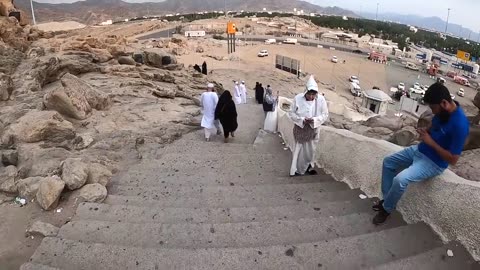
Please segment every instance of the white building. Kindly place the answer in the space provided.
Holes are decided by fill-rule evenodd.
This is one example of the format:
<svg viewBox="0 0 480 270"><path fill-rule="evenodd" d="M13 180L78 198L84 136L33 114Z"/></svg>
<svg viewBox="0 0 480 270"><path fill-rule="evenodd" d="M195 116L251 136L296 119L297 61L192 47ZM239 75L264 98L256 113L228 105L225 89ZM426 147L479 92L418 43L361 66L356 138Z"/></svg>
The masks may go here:
<svg viewBox="0 0 480 270"><path fill-rule="evenodd" d="M100 25L104 26L108 25L112 25L113 23L113 21L111 20L106 20L108 21L101 22Z"/></svg>
<svg viewBox="0 0 480 270"><path fill-rule="evenodd" d="M375 113L381 115L385 115L387 111L388 105L392 100L390 96L387 95L387 94L380 90L374 89L370 90L368 90L363 93L362 107L366 108Z"/></svg>

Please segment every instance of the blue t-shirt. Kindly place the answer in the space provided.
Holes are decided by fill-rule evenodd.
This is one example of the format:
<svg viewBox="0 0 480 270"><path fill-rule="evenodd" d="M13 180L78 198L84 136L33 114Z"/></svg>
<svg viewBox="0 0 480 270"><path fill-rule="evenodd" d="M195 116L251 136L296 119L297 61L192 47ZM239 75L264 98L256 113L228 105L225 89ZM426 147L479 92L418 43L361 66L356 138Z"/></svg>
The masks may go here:
<svg viewBox="0 0 480 270"><path fill-rule="evenodd" d="M450 115L448 122L441 122L437 116L434 116L432 120L432 125L429 131L430 135L434 141L447 151L454 155L459 155L463 152L464 145L469 133L469 122L462 108L459 105L456 110ZM430 146L422 142L418 147L419 151L429 158L441 168L448 168L448 162L442 159L438 153Z"/></svg>

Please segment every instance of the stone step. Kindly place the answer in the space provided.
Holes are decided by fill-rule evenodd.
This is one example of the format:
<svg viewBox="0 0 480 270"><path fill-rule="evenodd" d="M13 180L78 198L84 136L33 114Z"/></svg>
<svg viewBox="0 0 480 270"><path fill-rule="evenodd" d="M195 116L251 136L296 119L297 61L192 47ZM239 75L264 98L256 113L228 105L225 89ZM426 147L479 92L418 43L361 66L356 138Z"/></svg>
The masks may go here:
<svg viewBox="0 0 480 270"><path fill-rule="evenodd" d="M333 181L325 181L327 182L313 183L282 184L272 185L259 185L225 186L210 186L202 187L178 186L169 188L168 186L133 186L119 185L110 187L108 191L110 195L136 196L149 199L164 200L201 197L199 198L210 197L219 197L223 194L235 194L240 195L252 192L268 195L274 192L280 194L304 193L307 192L332 192L336 191L349 190L349 188L345 183Z"/></svg>
<svg viewBox="0 0 480 270"><path fill-rule="evenodd" d="M306 192L301 192L297 191L297 185L289 185L291 190L285 191L285 185L271 185L270 190L264 189L260 189L249 192L243 192L238 189L232 189L226 190L222 193L203 192L194 197L184 197L180 198L168 197L160 199L136 196L109 195L104 203L115 205L129 205L151 207L210 207L217 208L222 207L226 208L235 207L245 207L274 206L318 203L334 201L350 201L362 194L361 190L350 190L331 192L310 191ZM282 188L285 192L280 193L275 191Z"/></svg>
<svg viewBox="0 0 480 270"><path fill-rule="evenodd" d="M141 173L133 173L129 172L124 174L117 175L112 178L110 186L113 187L118 185L139 186L167 187L168 188L180 187L184 186L191 187L218 186L230 186L253 185L261 185L268 184L272 185L279 184L290 184L313 183L335 181L333 177L324 173L319 170L319 175L313 176L303 176L293 177L283 176L281 177L273 175L251 176L247 177L239 175L230 174L224 175L219 175L213 172L201 175L194 172L190 173L175 173L174 175L162 177L157 174L148 175Z"/></svg>
<svg viewBox="0 0 480 270"><path fill-rule="evenodd" d="M404 225L406 224L399 214L393 215L384 226L376 226L372 224L373 213L357 213L348 215L293 220L255 221L236 223L205 224L195 223L180 223L174 224L152 223L121 223L113 221L77 220L69 222L59 230L58 238L81 241L85 243L97 243L148 248L225 248L230 247L239 248L262 246L295 244L309 242L318 242L337 238L364 234Z"/></svg>
<svg viewBox="0 0 480 270"><path fill-rule="evenodd" d="M51 267L44 265L32 263L24 263L20 268L20 270L61 270L58 268Z"/></svg>
<svg viewBox="0 0 480 270"><path fill-rule="evenodd" d="M91 203L83 203L78 206L74 220L95 220L136 223L155 222L167 224L183 223L187 222L196 223L231 223L253 221L294 220L302 218L312 218L349 215L347 214L371 212L371 207L374 202L373 198L366 200L345 201L337 202L326 202L315 204L289 205L265 207L245 207L223 208L169 208L141 207L129 205L114 205Z"/></svg>
<svg viewBox="0 0 480 270"><path fill-rule="evenodd" d="M83 269L110 270L115 269L199 269L209 270L222 269L273 269L277 270L290 269L355 269L372 267L387 263L391 261L419 254L442 245L442 243L426 224L417 224L393 228L367 234L329 240L291 245L263 246L244 248L173 249L161 248L144 248L98 244L93 244L57 238L45 238L33 256L33 262L55 267L74 270Z"/></svg>
<svg viewBox="0 0 480 270"><path fill-rule="evenodd" d="M480 270L480 263L475 261L465 248L460 243L452 242L445 245L417 255L393 261L370 269L371 270L403 270L410 269L433 270L451 270L455 269L470 270ZM447 250L451 250L454 256L450 258L447 254Z"/></svg>

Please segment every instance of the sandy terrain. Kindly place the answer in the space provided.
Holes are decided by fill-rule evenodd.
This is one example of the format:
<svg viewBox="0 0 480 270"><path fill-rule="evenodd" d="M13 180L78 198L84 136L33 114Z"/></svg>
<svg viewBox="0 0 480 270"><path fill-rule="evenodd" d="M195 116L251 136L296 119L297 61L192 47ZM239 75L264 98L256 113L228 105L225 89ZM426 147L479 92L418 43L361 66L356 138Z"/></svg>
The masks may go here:
<svg viewBox="0 0 480 270"><path fill-rule="evenodd" d="M40 30L45 31L65 31L79 29L86 27L86 25L73 21L68 21L66 22L52 22L37 24L37 26Z"/></svg>

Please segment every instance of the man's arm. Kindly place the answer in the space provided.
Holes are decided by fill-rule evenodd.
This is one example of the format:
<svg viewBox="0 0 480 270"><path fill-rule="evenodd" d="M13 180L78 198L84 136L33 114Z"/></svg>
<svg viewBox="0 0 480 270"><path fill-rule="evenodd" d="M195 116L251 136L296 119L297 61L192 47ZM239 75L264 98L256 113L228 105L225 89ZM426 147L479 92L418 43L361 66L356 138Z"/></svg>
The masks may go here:
<svg viewBox="0 0 480 270"><path fill-rule="evenodd" d="M320 98L317 102L316 100L318 107L319 105L319 110L320 114L319 115L312 118L313 120L313 128L317 128L327 121L329 115L328 106L326 102L325 98Z"/></svg>
<svg viewBox="0 0 480 270"><path fill-rule="evenodd" d="M289 117L294 123L295 124L300 127L303 128L305 124L305 118L303 117L298 116L298 115L296 112L297 107L296 100L296 96L293 100L292 108L290 112L288 114Z"/></svg>
<svg viewBox="0 0 480 270"><path fill-rule="evenodd" d="M455 129L452 138L452 142L448 150L442 147L433 140L427 130L419 129L418 131L420 135L420 139L426 144L433 148L442 159L446 161L451 165L455 165L458 161L469 133L468 128L461 128Z"/></svg>

